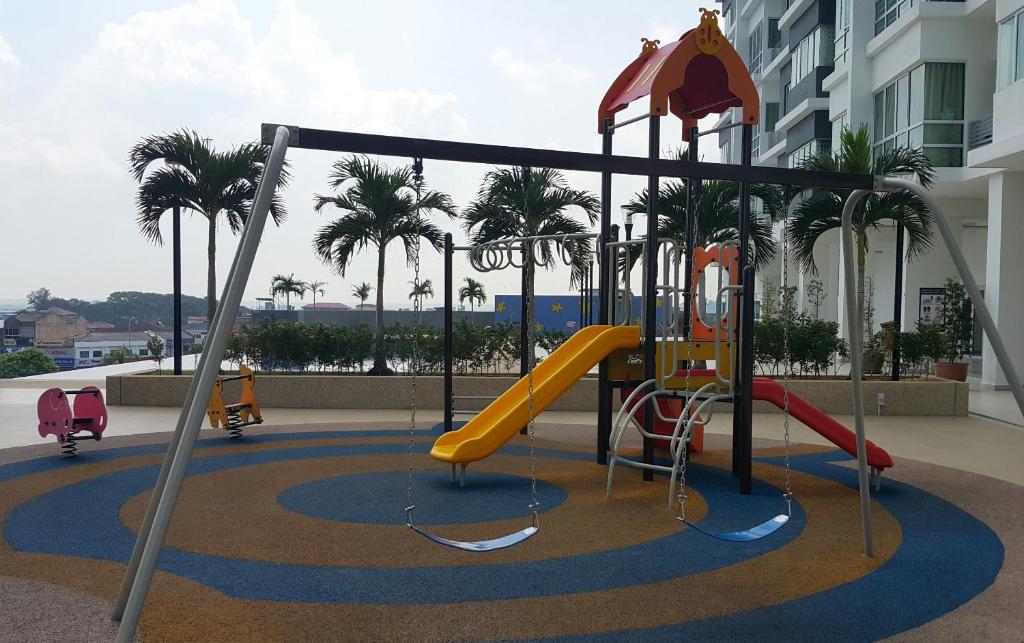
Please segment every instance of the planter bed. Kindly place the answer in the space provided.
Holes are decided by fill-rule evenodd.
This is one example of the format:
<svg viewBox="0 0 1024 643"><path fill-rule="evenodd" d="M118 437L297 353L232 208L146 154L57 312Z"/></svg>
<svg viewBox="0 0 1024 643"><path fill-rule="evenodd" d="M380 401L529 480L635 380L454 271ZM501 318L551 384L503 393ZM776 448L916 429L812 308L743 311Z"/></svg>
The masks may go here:
<svg viewBox="0 0 1024 643"><path fill-rule="evenodd" d="M262 408L378 409L409 409L410 378L404 376L376 377L361 375L287 375L260 375L255 388ZM938 416L966 416L968 407L968 384L928 377L897 382L885 380L866 380L863 387L865 412L870 416L878 413L878 395L884 393L885 403L881 410L882 415ZM108 404L128 406L181 406L192 375L135 375L107 376L106 395ZM790 379L790 390L831 415L852 415L850 381L842 379ZM510 376L455 376L454 395L496 396L508 389L518 379ZM579 381L557 400L551 409L566 411L597 411L597 378L589 377ZM443 377L434 375L417 377L417 402L420 409L441 410L443 398ZM480 409L487 403L479 400L456 400L456 409ZM239 396L238 382L230 382L225 385L225 400L232 400ZM755 401L754 413L780 413L778 409L765 402ZM723 412L729 410L729 405L722 405ZM616 393L615 408L619 407Z"/></svg>

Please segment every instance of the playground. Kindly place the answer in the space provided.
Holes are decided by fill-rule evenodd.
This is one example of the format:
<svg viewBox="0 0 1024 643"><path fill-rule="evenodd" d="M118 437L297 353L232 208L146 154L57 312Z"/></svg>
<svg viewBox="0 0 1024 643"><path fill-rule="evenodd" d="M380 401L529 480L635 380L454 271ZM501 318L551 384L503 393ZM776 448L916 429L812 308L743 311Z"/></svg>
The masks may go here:
<svg viewBox="0 0 1024 643"><path fill-rule="evenodd" d="M9 609L0 626L24 639L141 640L535 640L882 640L1020 640L1024 622L1016 600L1024 589L1024 489L1013 471L987 471L971 441L998 429L976 418L907 423L864 415L862 338L850 227L860 201L871 193L907 189L928 204L1020 408L1024 409L1024 390L938 204L917 184L902 178L752 166L750 142L761 104L745 64L719 30L715 11L704 11L698 27L670 44L649 41L615 78L597 108L602 154L371 135L264 123L270 155L177 424L142 436L120 426L97 387L45 390L37 403L41 444L0 450L0 595ZM512 165L525 193L535 172L545 167L598 173L602 181L600 226L595 233L514 237L460 248L445 238L444 388L440 410L418 404L416 371L407 372L409 411L364 419L338 409L328 421L288 422L288 415L259 405L259 375L243 364L237 377L219 374L231 329L252 267L286 154L318 151L386 155L411 160L418 193L433 162ZM834 418L794 392L787 380L754 377L754 267L750 257L750 188L758 183L848 191L842 229L853 415ZM531 288L541 265L595 266L596 318L541 360L524 347L519 380L479 410L461 414L452 371L452 273L455 260L479 272L521 271L523 320L531 320ZM695 245L691 220L685 241L659 239L657 199L649 199L645 234L623 240L611 222L611 184L619 174L647 177L648 194L657 194L662 176L688 181L691 203L703 180L739 183L738 238L705 247ZM744 163L725 165L699 161L700 118L734 108L741 114ZM597 374L597 413L544 413L580 379ZM650 157L616 156L612 142L638 123L646 123ZM681 120L687 159L660 159L665 118ZM533 324L522 323L522 346L533 347ZM754 401L771 404L779 414L754 415ZM640 105L640 116L615 120L629 105ZM418 239L411 259L421 280Z"/></svg>

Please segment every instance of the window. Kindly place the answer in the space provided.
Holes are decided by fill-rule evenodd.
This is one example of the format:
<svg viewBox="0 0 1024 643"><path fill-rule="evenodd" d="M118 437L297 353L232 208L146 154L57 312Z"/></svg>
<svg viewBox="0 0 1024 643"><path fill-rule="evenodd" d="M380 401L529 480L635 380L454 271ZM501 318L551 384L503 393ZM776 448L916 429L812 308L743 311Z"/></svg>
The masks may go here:
<svg viewBox="0 0 1024 643"><path fill-rule="evenodd" d="M823 155L831 153L831 141L824 139L813 139L795 150L790 155L788 161L790 168L799 168L806 159L814 155Z"/></svg>
<svg viewBox="0 0 1024 643"><path fill-rule="evenodd" d="M844 112L839 117L832 121L832 134L833 148L838 149L841 145L841 135L844 130L850 129L849 122L849 116L848 112Z"/></svg>
<svg viewBox="0 0 1024 643"><path fill-rule="evenodd" d="M1021 11L1000 23L998 35L997 64L997 89L1001 89L1015 82L1024 78L1024 11Z"/></svg>
<svg viewBox="0 0 1024 643"><path fill-rule="evenodd" d="M874 156L901 146L920 147L936 167L957 167L963 165L964 99L964 63L926 63L900 77L877 93L874 98Z"/></svg>
<svg viewBox="0 0 1024 643"><path fill-rule="evenodd" d="M834 64L838 65L846 62L849 48L850 8L852 0L837 0L836 17L836 33L834 43Z"/></svg>
<svg viewBox="0 0 1024 643"><path fill-rule="evenodd" d="M751 73L758 73L761 71L762 57L762 33L761 24L757 23L754 27L749 37L749 69Z"/></svg>
<svg viewBox="0 0 1024 643"><path fill-rule="evenodd" d="M892 24L909 9L914 6L914 0L876 0L875 5L875 35L879 34Z"/></svg>
<svg viewBox="0 0 1024 643"><path fill-rule="evenodd" d="M769 102L765 104L765 116L763 122L763 127L765 132L769 132L774 131L775 127L780 115L779 110L780 106L778 102Z"/></svg>
<svg viewBox="0 0 1024 643"><path fill-rule="evenodd" d="M104 355L102 350L94 350L92 353L92 357L95 358L100 358Z"/></svg>
<svg viewBox="0 0 1024 643"><path fill-rule="evenodd" d="M89 358L89 351L85 350L87 351L80 351L79 354L79 358L81 359L85 359Z"/></svg>
<svg viewBox="0 0 1024 643"><path fill-rule="evenodd" d="M4 337L10 337L15 338L20 336L20 327L13 327L9 328L5 327L4 330Z"/></svg>
<svg viewBox="0 0 1024 643"><path fill-rule="evenodd" d="M720 145L720 163L727 163L731 162L730 154L731 148L731 142L728 138L724 143Z"/></svg>
<svg viewBox="0 0 1024 643"><path fill-rule="evenodd" d="M816 67L833 65L834 53L834 27L822 24L809 34L793 49L791 67L792 71L791 84L795 85L812 72Z"/></svg>
<svg viewBox="0 0 1024 643"><path fill-rule="evenodd" d="M786 83L783 88L782 95L782 113L784 114L788 113L789 109L789 94L791 87L791 83Z"/></svg>
<svg viewBox="0 0 1024 643"><path fill-rule="evenodd" d="M148 354L148 349L139 349L139 353L138 351L139 356L147 356Z"/></svg>
<svg viewBox="0 0 1024 643"><path fill-rule="evenodd" d="M767 38L768 36L767 46L769 49L778 47L781 43L781 32L778 26L779 20L778 18L769 18L767 21Z"/></svg>

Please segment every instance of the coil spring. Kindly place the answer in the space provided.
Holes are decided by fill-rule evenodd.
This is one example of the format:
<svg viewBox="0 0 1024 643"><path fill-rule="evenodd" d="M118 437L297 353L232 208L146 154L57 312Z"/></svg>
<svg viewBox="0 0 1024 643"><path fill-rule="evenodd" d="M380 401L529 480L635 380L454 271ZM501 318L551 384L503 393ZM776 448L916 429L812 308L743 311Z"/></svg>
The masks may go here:
<svg viewBox="0 0 1024 643"><path fill-rule="evenodd" d="M67 436L66 441L61 444L62 454L67 457L73 457L77 455L77 448L76 441L69 436Z"/></svg>

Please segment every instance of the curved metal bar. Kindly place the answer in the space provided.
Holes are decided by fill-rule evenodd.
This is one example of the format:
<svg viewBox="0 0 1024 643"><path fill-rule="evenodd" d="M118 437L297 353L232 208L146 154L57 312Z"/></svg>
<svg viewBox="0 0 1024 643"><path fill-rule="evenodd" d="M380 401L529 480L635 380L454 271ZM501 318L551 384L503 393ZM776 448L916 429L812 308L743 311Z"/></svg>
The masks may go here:
<svg viewBox="0 0 1024 643"><path fill-rule="evenodd" d="M843 255L846 310L849 333L851 376L858 465L858 475L864 548L866 556L873 556L874 552L866 446L862 389L863 363L861 317L857 300L852 220L857 204L871 192L864 190L855 190L849 196L844 206L841 222L841 238Z"/></svg>
<svg viewBox="0 0 1024 643"><path fill-rule="evenodd" d="M919 196L933 214L942 237L975 308L999 364L1004 374L1020 410L1024 415L1024 388L1003 341L979 288L961 251L946 217L942 209L932 195L919 184L905 179L883 177L877 180L877 184L881 187L893 189L905 189Z"/></svg>

